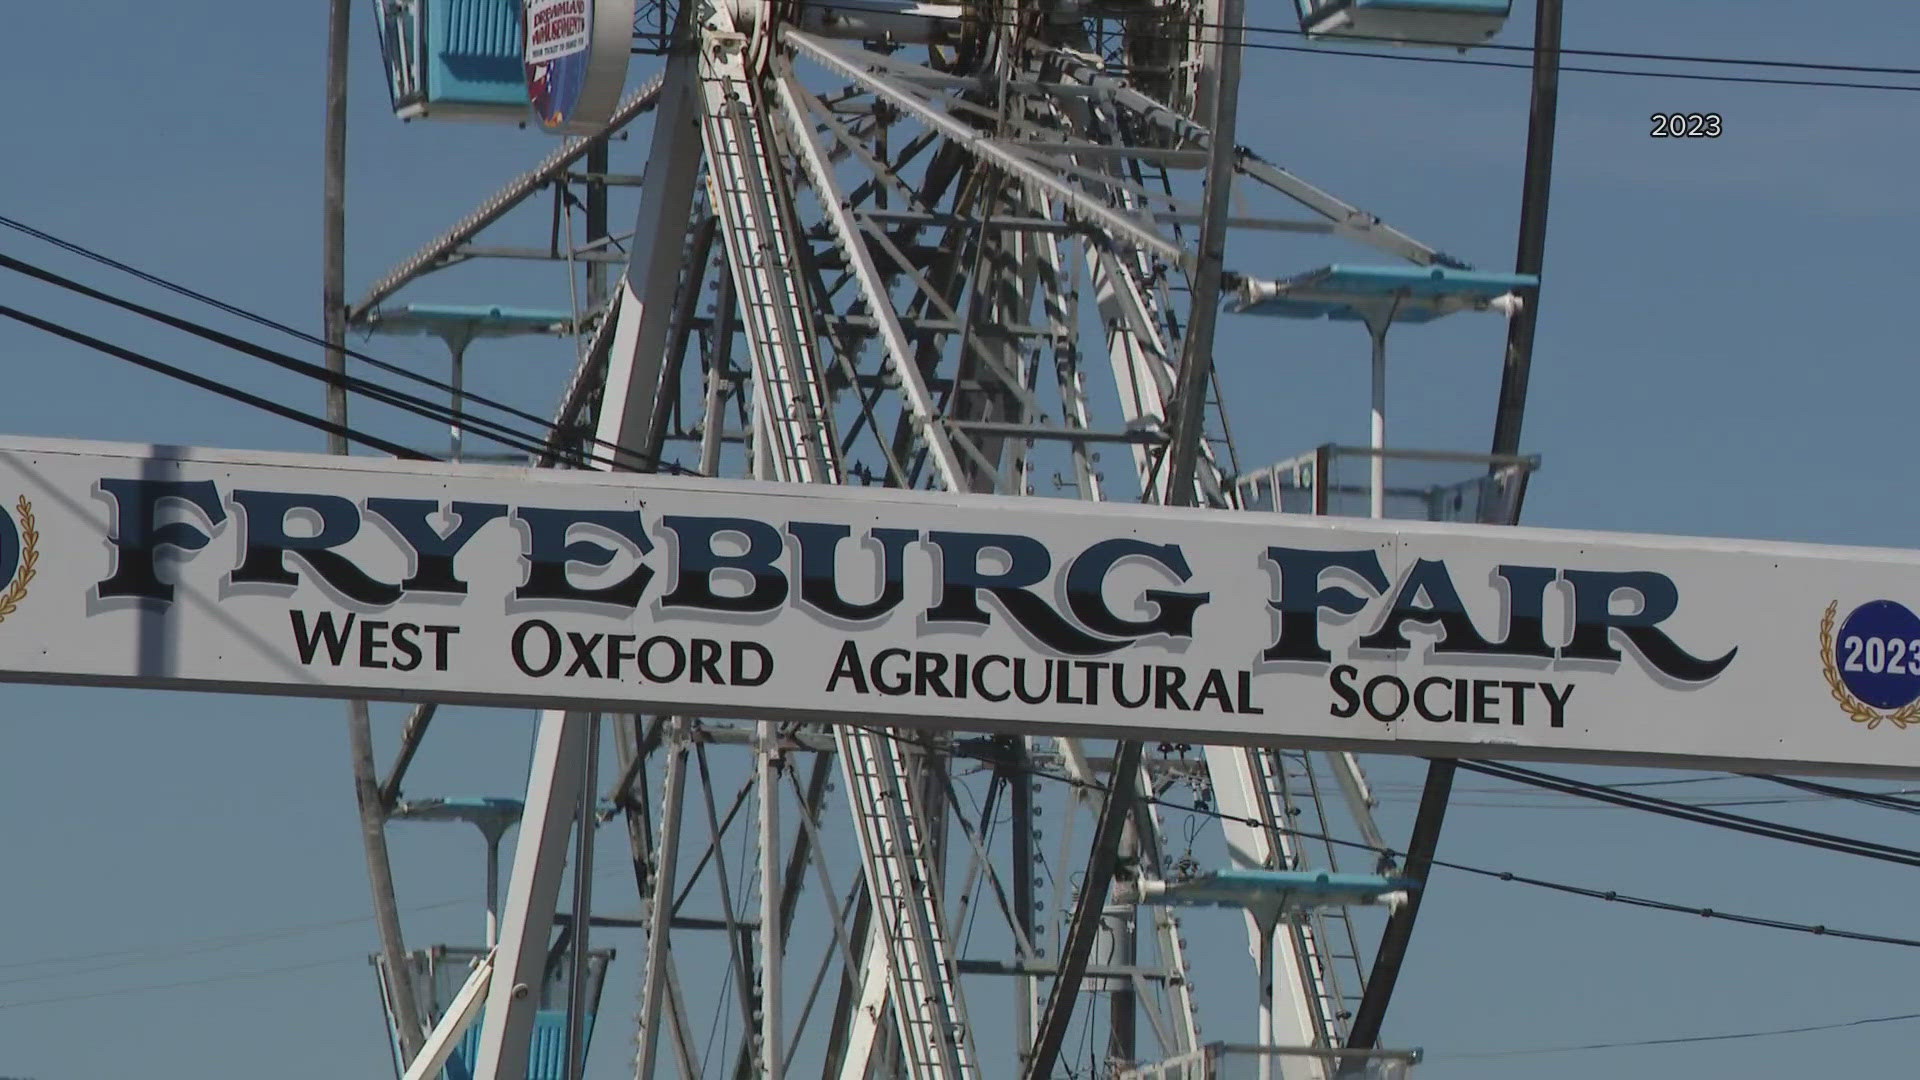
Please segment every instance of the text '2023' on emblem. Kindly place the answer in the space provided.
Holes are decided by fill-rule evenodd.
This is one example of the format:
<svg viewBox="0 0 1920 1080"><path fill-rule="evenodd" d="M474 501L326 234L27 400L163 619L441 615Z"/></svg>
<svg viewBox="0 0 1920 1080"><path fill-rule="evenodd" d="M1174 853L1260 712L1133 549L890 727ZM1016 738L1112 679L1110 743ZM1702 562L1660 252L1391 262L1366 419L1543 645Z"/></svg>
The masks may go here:
<svg viewBox="0 0 1920 1080"><path fill-rule="evenodd" d="M1819 630L1823 670L1832 698L1851 719L1872 729L1885 720L1900 729L1920 721L1920 616L1898 602L1882 599L1860 604L1836 627L1838 601L1828 604Z"/></svg>
<svg viewBox="0 0 1920 1080"><path fill-rule="evenodd" d="M31 503L23 496L18 498L11 514L0 508L0 621L13 614L27 595L29 585L36 574L39 536Z"/></svg>

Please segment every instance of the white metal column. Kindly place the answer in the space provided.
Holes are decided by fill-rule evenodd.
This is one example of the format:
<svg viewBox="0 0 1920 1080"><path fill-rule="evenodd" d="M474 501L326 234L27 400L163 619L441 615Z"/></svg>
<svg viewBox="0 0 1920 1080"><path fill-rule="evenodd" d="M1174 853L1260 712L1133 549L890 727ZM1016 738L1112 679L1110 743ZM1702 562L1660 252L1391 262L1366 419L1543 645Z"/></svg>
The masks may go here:
<svg viewBox="0 0 1920 1080"><path fill-rule="evenodd" d="M525 1080L531 1036L570 837L570 823L582 794L581 784L589 724L587 713L545 710L540 714L525 806L518 837L476 1060L474 1080Z"/></svg>

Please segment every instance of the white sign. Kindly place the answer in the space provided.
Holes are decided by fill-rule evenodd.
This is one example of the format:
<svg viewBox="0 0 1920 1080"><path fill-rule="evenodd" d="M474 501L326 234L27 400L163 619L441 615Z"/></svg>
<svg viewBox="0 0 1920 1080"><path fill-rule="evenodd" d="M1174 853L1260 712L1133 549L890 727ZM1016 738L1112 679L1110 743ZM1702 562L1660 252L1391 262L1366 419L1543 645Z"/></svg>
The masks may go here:
<svg viewBox="0 0 1920 1080"><path fill-rule="evenodd" d="M527 34L525 61L530 64L543 63L564 56L585 52L590 44L591 15L590 0L530 0L525 11Z"/></svg>
<svg viewBox="0 0 1920 1080"><path fill-rule="evenodd" d="M615 114L630 58L634 0L527 0L524 10L523 61L530 107L542 129L558 133L591 134L605 125Z"/></svg>
<svg viewBox="0 0 1920 1080"><path fill-rule="evenodd" d="M1920 775L1920 660L1920 558L1908 552L1305 517L817 487L8 440L0 457L0 679L827 720L1189 741L1260 742L1404 753Z"/></svg>

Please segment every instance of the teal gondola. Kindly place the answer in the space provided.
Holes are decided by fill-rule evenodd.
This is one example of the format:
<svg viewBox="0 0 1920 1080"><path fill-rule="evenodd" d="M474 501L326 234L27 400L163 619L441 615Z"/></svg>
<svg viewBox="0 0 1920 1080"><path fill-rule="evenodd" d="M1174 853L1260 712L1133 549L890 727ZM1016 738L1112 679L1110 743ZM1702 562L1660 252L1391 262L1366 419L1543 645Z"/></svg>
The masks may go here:
<svg viewBox="0 0 1920 1080"><path fill-rule="evenodd" d="M403 119L457 119L523 122L530 116L523 63L522 0L374 0L376 25L394 113Z"/></svg>
<svg viewBox="0 0 1920 1080"><path fill-rule="evenodd" d="M1513 0L1295 0L1300 13L1302 29L1311 37L1362 39L1410 45L1431 45L1463 48L1489 41L1500 31L1510 14Z"/></svg>

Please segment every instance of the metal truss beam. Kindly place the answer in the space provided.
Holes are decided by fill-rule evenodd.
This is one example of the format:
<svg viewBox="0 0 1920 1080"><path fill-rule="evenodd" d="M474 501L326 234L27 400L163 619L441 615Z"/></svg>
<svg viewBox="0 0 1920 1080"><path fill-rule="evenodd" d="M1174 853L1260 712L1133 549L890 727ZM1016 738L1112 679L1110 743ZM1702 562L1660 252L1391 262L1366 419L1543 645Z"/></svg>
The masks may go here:
<svg viewBox="0 0 1920 1080"><path fill-rule="evenodd" d="M363 321L377 306L419 276L439 266L464 244L546 185L563 176L568 168L657 103L662 83L657 77L638 89L623 102L606 128L581 140L563 144L533 169L510 182L458 223L379 279L362 299L348 310L349 326Z"/></svg>
<svg viewBox="0 0 1920 1080"><path fill-rule="evenodd" d="M1074 1012L1107 899L1126 822L1131 815L1143 747L1136 741L1120 745L1091 847L1091 851L1062 952L1060 968L1047 999L1032 1052L1022 1076L1028 1080L1050 1080Z"/></svg>
<svg viewBox="0 0 1920 1080"><path fill-rule="evenodd" d="M644 896L648 922L648 940L641 995L641 1008L635 1076L643 1080L654 1077L662 1037L661 1016L669 1007L670 981L673 977L670 944L680 839L684 814L691 724L684 717L665 718L662 745L664 760L658 839L653 848L648 890ZM679 1009L671 1009L672 1033L684 1070L696 1069L692 1040Z"/></svg>
<svg viewBox="0 0 1920 1080"><path fill-rule="evenodd" d="M667 343L672 335L675 300L680 288L697 289L699 268L684 268L687 231L692 210L700 153L699 112L695 60L677 53L669 58L655 95L659 108L652 136L647 182L644 186L634 234L650 238L646 245L636 243L627 269L615 291L619 299L608 320L614 324L607 345L609 358L602 384L602 411L596 433L601 443L615 448L620 467L645 470L657 464L633 451L651 444Z"/></svg>
<svg viewBox="0 0 1920 1080"><path fill-rule="evenodd" d="M782 31L782 38L834 72L869 89L941 133L949 142L1041 188L1073 209L1080 216L1103 227L1114 237L1156 253L1177 265L1188 266L1191 257L1184 248L1162 236L1149 222L1116 210L1063 179L1045 165L974 128L933 105L892 78L872 70L867 58L853 58L809 35L787 28Z"/></svg>
<svg viewBox="0 0 1920 1080"><path fill-rule="evenodd" d="M1212 47L1216 85L1210 126L1212 137L1197 260L1191 283L1191 303L1175 390L1167 480L1161 491L1165 501L1174 506L1195 505L1194 476L1204 429L1206 397L1212 384L1214 330L1219 311L1226 238L1226 219L1230 208L1234 170L1234 135L1236 127L1245 0L1221 0L1219 39Z"/></svg>
<svg viewBox="0 0 1920 1080"><path fill-rule="evenodd" d="M1236 170L1322 216L1334 232L1417 264L1464 268L1468 265L1399 231L1372 214L1351 205L1241 146L1235 148ZM1212 139L1210 129L1127 84L1081 56L1062 49L1036 46L1049 60L1061 64L1064 70L1147 124L1202 151L1211 151ZM1185 215L1166 215L1162 220L1184 220ZM1245 223L1249 227L1263 227L1257 220ZM1056 83L1045 88L1057 95ZM1238 218L1233 221L1237 228L1244 223Z"/></svg>
<svg viewBox="0 0 1920 1080"><path fill-rule="evenodd" d="M421 703L413 707L403 730L400 746L386 778L380 785L380 803L389 813L398 803L404 778L436 712L437 706L433 703Z"/></svg>
<svg viewBox="0 0 1920 1080"><path fill-rule="evenodd" d="M569 826L582 795L583 764L589 751L587 714L549 710L543 712L537 731L529 783L495 955L495 971L488 990L474 1073L475 1080L515 1080L526 1075L534 1018L545 973L549 943L570 837Z"/></svg>
<svg viewBox="0 0 1920 1080"><path fill-rule="evenodd" d="M964 490L963 470L947 432L935 415L935 406L876 263L852 215L849 199L840 191L824 152L817 142L801 101L814 99L797 85L789 72L772 80L790 135L834 233L835 241L857 279L869 317L874 318L886 355L885 370L899 380L916 434L925 441L941 484L949 490Z"/></svg>

